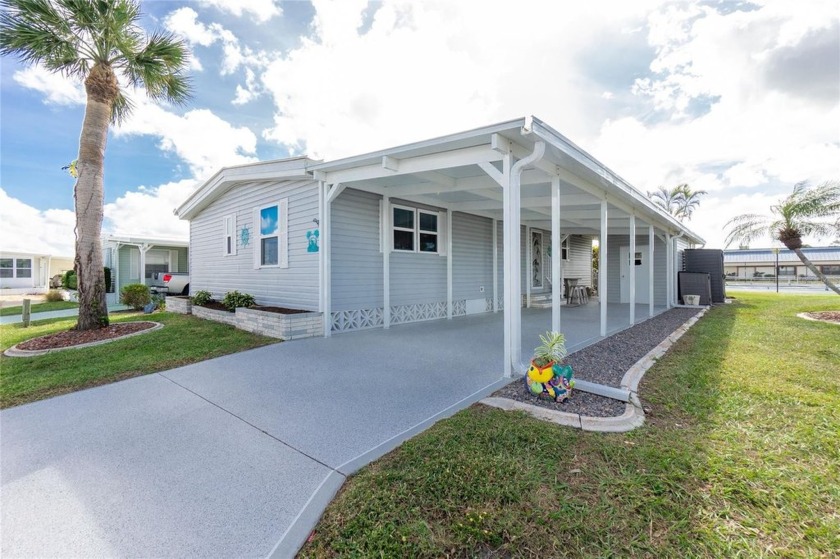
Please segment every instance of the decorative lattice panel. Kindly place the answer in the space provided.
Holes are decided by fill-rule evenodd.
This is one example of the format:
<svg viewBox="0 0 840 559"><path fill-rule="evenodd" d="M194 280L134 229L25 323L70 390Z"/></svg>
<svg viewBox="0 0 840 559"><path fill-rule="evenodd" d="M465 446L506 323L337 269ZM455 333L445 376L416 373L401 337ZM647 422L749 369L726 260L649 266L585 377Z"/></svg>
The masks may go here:
<svg viewBox="0 0 840 559"><path fill-rule="evenodd" d="M391 323L396 324L437 319L447 317L447 306L445 302L391 306Z"/></svg>
<svg viewBox="0 0 840 559"><path fill-rule="evenodd" d="M490 298L486 298L485 301L485 312L492 312L493 310L493 301L492 297Z"/></svg>
<svg viewBox="0 0 840 559"><path fill-rule="evenodd" d="M453 301L453 316L466 316L466 300L459 300L457 301Z"/></svg>
<svg viewBox="0 0 840 559"><path fill-rule="evenodd" d="M341 332L379 327L383 325L383 308L374 308L372 309L362 309L343 311L339 311L331 313L332 319L332 331L337 332Z"/></svg>
<svg viewBox="0 0 840 559"><path fill-rule="evenodd" d="M497 309L499 310L503 310L504 308L504 298L505 297L501 296L498 298L497 305Z"/></svg>

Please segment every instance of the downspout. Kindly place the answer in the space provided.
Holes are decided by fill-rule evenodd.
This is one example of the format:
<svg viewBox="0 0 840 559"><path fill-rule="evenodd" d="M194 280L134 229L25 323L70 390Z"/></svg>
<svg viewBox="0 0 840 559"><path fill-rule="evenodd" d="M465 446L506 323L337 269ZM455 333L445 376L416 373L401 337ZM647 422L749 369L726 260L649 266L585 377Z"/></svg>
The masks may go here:
<svg viewBox="0 0 840 559"><path fill-rule="evenodd" d="M521 286L521 254L520 250L521 240L521 199L520 195L521 175L525 168L541 160L545 153L545 142L541 139L536 141L533 152L527 156L513 164L510 175L509 192L510 222L510 245L506 248L511 252L511 257L508 272L510 286L509 293L509 302L505 307L506 314L509 314L509 323L510 337L508 345L511 357L510 363L506 364L506 368L516 369L520 373L525 371L527 367L522 361L521 314L522 301ZM527 119L522 129L523 136L531 133L531 120Z"/></svg>

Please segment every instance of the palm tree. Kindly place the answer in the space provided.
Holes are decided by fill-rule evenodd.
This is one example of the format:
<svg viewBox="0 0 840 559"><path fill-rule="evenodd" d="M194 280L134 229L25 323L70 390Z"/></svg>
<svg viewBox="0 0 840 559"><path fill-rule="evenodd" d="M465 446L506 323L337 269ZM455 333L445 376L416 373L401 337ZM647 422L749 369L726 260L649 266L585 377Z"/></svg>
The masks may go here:
<svg viewBox="0 0 840 559"><path fill-rule="evenodd" d="M694 211L700 202L700 196L705 195L706 191L701 190L693 191L686 182L669 189L662 187L653 192L647 192L647 196L657 205L675 217L681 220L686 219L690 220Z"/></svg>
<svg viewBox="0 0 840 559"><path fill-rule="evenodd" d="M756 214L745 214L732 218L724 227L731 228L726 239L726 247L737 240L746 243L768 235L784 244L787 248L795 252L804 265L832 290L840 295L840 288L832 283L802 252L802 236L809 235L819 238L832 237L840 234L840 181L833 180L825 182L810 189L806 181L795 184L792 194L778 204L771 206L771 216Z"/></svg>
<svg viewBox="0 0 840 559"><path fill-rule="evenodd" d="M136 0L0 0L0 54L15 56L25 64L39 64L49 70L83 82L86 90L86 107L80 138L77 164L78 176L74 189L76 221L75 268L78 280L79 316L75 329L88 330L108 325L108 318L100 241L104 193L104 156L109 125L126 117L132 108L121 88L118 73L128 86L142 86L152 99L184 103L190 94L189 80L181 73L186 69L188 51L184 44L167 33L156 32L147 37L138 22L141 14Z"/></svg>

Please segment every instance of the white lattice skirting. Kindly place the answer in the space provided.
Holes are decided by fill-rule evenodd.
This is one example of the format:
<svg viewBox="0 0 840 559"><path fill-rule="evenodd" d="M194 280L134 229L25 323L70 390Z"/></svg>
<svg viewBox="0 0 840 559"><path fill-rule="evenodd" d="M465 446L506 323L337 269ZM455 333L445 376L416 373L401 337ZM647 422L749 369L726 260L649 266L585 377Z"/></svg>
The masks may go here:
<svg viewBox="0 0 840 559"><path fill-rule="evenodd" d="M332 332L341 332L381 327L383 326L383 308L373 308L332 312ZM391 324L398 324L447 318L447 306L446 302L429 303L391 306ZM466 300L453 301L453 316L466 316Z"/></svg>

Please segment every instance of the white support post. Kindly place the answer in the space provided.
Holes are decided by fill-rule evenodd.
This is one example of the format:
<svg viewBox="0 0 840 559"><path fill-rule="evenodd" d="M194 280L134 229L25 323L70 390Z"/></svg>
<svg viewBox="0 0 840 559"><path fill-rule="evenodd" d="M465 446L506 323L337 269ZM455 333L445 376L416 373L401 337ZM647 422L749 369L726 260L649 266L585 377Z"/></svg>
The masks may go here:
<svg viewBox="0 0 840 559"><path fill-rule="evenodd" d="M504 301L503 305L504 319L504 361L503 374L508 377L513 376L512 345L513 334L512 327L513 302L512 297L513 292L511 275L512 239L514 235L513 229L512 206L510 183L511 154L507 153L503 158L502 184L503 192L503 273Z"/></svg>
<svg viewBox="0 0 840 559"><path fill-rule="evenodd" d="M331 268L330 264L331 256L331 202L329 196L329 184L323 182L323 202L324 200L321 228L321 245L320 249L322 253L323 265L323 287L322 318L324 330L324 337L330 337L332 328L331 305Z"/></svg>
<svg viewBox="0 0 840 559"><path fill-rule="evenodd" d="M551 261L552 271L552 332L560 332L561 328L561 309L562 287L563 286L561 274L562 250L562 244L560 226L561 209L560 196L560 180L559 176L552 176L551 197L552 224L551 233L552 259Z"/></svg>
<svg viewBox="0 0 840 559"><path fill-rule="evenodd" d="M636 245L636 230L635 215L631 213L629 224L629 279L630 305L629 313L630 323L631 327L635 322L636 285L635 259Z"/></svg>
<svg viewBox="0 0 840 559"><path fill-rule="evenodd" d="M319 296L318 311L324 313L324 288L325 284L324 277L324 257L323 238L320 236L323 231L324 215L325 202L324 181L318 181L318 221L320 244L318 256L319 284Z"/></svg>
<svg viewBox="0 0 840 559"><path fill-rule="evenodd" d="M146 252L151 249L151 245L147 244L138 245L139 253L139 283L146 285L146 263L145 265L146 257Z"/></svg>
<svg viewBox="0 0 840 559"><path fill-rule="evenodd" d="M447 210L446 214L447 218L446 231L447 261L447 319L451 320L453 316L453 276L452 231L453 214L452 210Z"/></svg>
<svg viewBox="0 0 840 559"><path fill-rule="evenodd" d="M607 200L601 200L600 225L601 226L599 248L599 283L598 287L600 311L600 336L605 338L607 329L607 293L608 289L607 282L607 256L608 234L608 215Z"/></svg>
<svg viewBox="0 0 840 559"><path fill-rule="evenodd" d="M531 228L526 226L525 230L526 236L526 275L525 273L526 281L526 308L531 308L531 293L533 273L533 261L532 232Z"/></svg>
<svg viewBox="0 0 840 559"><path fill-rule="evenodd" d="M648 276L649 280L648 292L649 298L649 317L654 317L654 280L655 276L654 269L654 252L655 238L653 225L649 225L648 230L648 236L649 254L648 258L649 272Z"/></svg>
<svg viewBox="0 0 840 559"><path fill-rule="evenodd" d="M672 307L673 288L672 283L672 264L673 266L671 235L667 232L665 236L666 240L666 308L669 309Z"/></svg>
<svg viewBox="0 0 840 559"><path fill-rule="evenodd" d="M390 303L390 264L391 242L392 228L391 224L392 216L392 212L389 196L383 196L382 239L383 261L383 329L389 329L391 320Z"/></svg>
<svg viewBox="0 0 840 559"><path fill-rule="evenodd" d="M495 314L498 310L498 221L493 218L492 223L493 263L493 290L492 294L493 298L492 303L492 309Z"/></svg>

